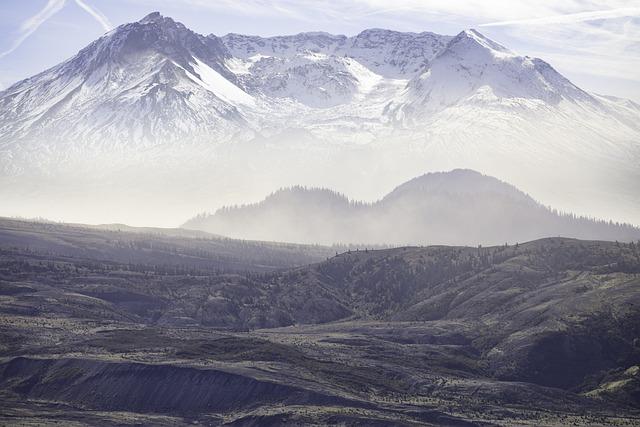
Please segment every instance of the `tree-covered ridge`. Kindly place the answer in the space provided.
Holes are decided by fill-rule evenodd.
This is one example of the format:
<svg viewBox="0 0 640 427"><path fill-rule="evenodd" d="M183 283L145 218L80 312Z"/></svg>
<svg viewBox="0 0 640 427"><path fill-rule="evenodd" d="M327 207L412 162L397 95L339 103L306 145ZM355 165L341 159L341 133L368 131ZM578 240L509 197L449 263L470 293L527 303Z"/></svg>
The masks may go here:
<svg viewBox="0 0 640 427"><path fill-rule="evenodd" d="M618 240L626 242L640 238L640 229L632 225L563 212L541 204L515 187L498 179L469 170L454 170L450 172L426 174L406 182L375 202L352 201L340 193L326 189L297 186L278 190L257 203L221 208L213 214L201 214L184 224L184 228L201 230L241 238L323 244L346 243L390 244L394 245L429 244L467 245L513 243L554 236L599 240Z"/></svg>

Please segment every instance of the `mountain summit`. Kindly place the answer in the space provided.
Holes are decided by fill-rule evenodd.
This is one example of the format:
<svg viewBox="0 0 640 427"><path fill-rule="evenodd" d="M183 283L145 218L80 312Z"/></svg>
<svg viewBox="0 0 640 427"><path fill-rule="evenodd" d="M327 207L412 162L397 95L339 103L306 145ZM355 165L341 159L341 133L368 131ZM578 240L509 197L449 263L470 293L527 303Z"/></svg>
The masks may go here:
<svg viewBox="0 0 640 427"><path fill-rule="evenodd" d="M181 24L155 12L136 22L120 26L81 50L76 56L53 68L13 86L0 95L3 107L0 111L0 120L3 125L2 141L12 143L22 140L29 141L54 139L81 149L81 141L87 142L86 148L121 148L122 144L137 146L153 145L163 140L174 140L187 137L194 133L220 137L243 122L237 106L253 103L252 98L237 86L236 76L228 70L224 62L231 56L219 38L199 36Z"/></svg>

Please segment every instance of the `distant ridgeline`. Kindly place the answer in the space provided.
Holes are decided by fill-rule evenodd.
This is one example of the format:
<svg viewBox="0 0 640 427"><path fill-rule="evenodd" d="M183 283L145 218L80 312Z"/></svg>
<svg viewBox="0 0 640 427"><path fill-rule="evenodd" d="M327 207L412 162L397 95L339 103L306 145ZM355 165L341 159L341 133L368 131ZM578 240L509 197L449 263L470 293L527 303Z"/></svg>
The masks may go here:
<svg viewBox="0 0 640 427"><path fill-rule="evenodd" d="M327 189L293 187L276 191L259 203L222 208L213 214L201 214L186 222L184 228L200 230L236 238L323 244L346 243L364 243L397 245L412 244L437 244L460 245L494 244L522 242L544 237L569 237L594 240L629 241L640 239L640 229L634 226L563 213L542 205L528 195L509 184L471 170L455 170L447 173L429 173L402 184L380 200L370 204L351 201L343 195Z"/></svg>

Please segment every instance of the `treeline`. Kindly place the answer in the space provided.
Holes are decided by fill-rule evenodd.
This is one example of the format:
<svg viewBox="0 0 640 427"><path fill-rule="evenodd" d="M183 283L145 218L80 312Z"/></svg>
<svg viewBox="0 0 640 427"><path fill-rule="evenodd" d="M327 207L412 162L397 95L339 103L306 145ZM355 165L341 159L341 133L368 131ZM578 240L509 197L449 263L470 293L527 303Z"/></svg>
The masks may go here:
<svg viewBox="0 0 640 427"><path fill-rule="evenodd" d="M593 242L564 239L544 239L535 242L493 247L437 247L396 249L388 256L372 253L352 252L319 264L318 270L323 276L323 280L347 295L357 295L356 305L375 317L384 318L387 314L399 312L431 293L440 295L445 294L448 286L470 279L483 280L503 268L505 262L512 262L513 266L509 268L511 280L519 280L526 284L531 278L538 282L541 278L556 279L567 271L592 271L598 273L618 272L640 274L640 242L621 243ZM286 278L291 283L302 280L299 272L292 272Z"/></svg>

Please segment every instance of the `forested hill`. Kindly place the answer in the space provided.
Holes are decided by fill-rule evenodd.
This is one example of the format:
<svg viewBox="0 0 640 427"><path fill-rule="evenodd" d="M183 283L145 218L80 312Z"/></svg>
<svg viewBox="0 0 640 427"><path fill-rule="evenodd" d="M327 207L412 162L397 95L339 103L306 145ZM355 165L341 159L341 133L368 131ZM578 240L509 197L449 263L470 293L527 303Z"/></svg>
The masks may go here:
<svg viewBox="0 0 640 427"><path fill-rule="evenodd" d="M239 238L306 243L330 244L359 242L400 246L409 244L424 245L442 244L453 245L491 245L521 242L547 237L567 237L593 240L630 241L640 239L640 229L634 226L561 213L542 205L531 197L510 184L474 171L461 169L448 172L424 174L399 186L380 200L370 204L351 201L343 195L326 189L295 187L279 190L256 204L224 208L211 215L200 215L188 221L183 227Z"/></svg>
<svg viewBox="0 0 640 427"><path fill-rule="evenodd" d="M159 269L189 271L193 270L202 271L235 272L258 271L263 272L309 264L323 260L346 248L239 240L227 238L206 233L179 229L140 228L118 225L90 226L28 221L0 218L0 249L15 249L41 255L45 259L55 257L67 257L118 264L125 264L145 266L154 265Z"/></svg>

